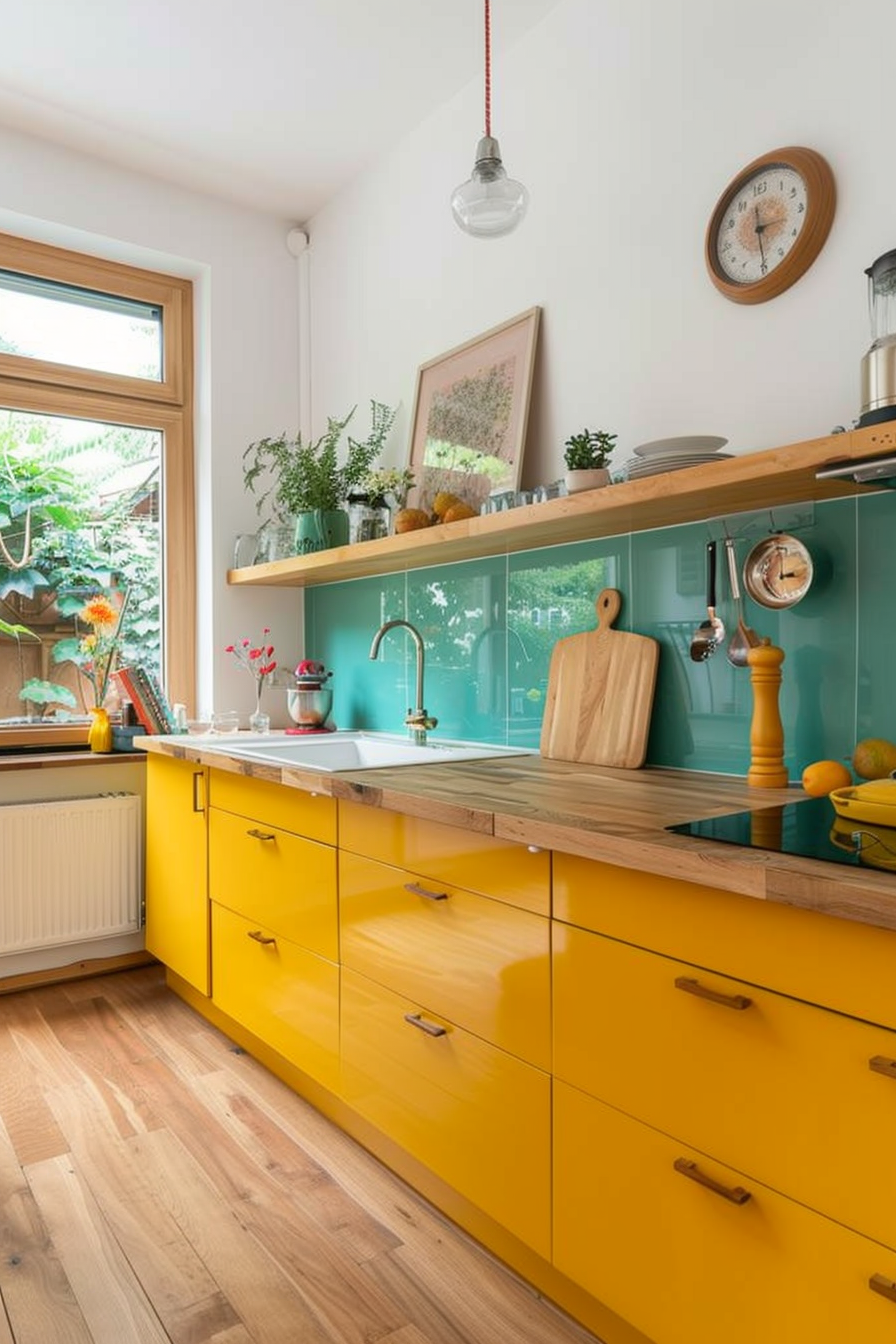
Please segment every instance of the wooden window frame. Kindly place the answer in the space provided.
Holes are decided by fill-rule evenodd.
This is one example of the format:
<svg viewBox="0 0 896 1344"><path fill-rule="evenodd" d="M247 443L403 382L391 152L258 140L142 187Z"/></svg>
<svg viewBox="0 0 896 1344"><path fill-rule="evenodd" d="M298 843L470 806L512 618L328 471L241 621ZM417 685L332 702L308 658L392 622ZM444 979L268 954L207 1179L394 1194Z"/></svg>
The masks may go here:
<svg viewBox="0 0 896 1344"><path fill-rule="evenodd" d="M164 522L163 583L165 588L162 679L170 699L192 707L195 699L196 634L195 495L193 436L193 379L192 282L0 233L0 268L158 305L162 310L163 378L154 380L115 374L0 352L0 405L21 411L130 425L163 433L162 512ZM87 726L50 725L0 728L0 750L6 747L67 745L86 741Z"/></svg>

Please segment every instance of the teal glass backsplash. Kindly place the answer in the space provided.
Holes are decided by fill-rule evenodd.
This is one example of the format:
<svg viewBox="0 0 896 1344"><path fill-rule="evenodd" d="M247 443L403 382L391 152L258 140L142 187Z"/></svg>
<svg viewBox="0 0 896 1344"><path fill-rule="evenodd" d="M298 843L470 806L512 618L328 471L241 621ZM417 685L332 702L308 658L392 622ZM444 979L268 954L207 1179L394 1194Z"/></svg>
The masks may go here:
<svg viewBox="0 0 896 1344"><path fill-rule="evenodd" d="M812 759L849 757L857 740L868 735L896 739L894 560L896 556L896 493L884 492L590 541L309 588L305 596L305 656L321 659L333 669L334 719L339 727L403 732L404 713L415 701L416 647L405 629L386 633L376 662L368 658L372 637L383 622L397 617L412 621L425 640L425 707L439 720L435 736L538 748L551 651L558 638L596 627L595 599L605 586L620 589L623 599L618 627L654 637L662 645L647 764L745 776L750 763L751 670L730 665L722 648L702 664L689 659L690 636L706 614L706 541L719 541L718 607L730 634L736 623L724 559L724 536L734 537L740 570L753 543L775 530L796 533L812 552L817 577L808 595L789 611L770 611L744 596L745 622L785 651L779 700L785 739L785 762L794 781Z"/></svg>

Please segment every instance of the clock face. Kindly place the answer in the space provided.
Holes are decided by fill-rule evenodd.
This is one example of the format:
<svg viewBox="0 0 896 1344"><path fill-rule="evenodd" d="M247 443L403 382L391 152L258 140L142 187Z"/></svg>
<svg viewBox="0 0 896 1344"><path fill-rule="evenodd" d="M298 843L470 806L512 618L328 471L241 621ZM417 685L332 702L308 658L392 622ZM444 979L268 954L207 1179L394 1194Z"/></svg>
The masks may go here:
<svg viewBox="0 0 896 1344"><path fill-rule="evenodd" d="M782 164L769 166L747 180L728 201L716 238L715 249L720 271L734 283L752 283L768 275L780 265L795 244L806 222L807 192L805 181L794 168Z"/></svg>
<svg viewBox="0 0 896 1344"><path fill-rule="evenodd" d="M835 189L832 171L822 156L810 149L794 147L773 151L748 164L721 194L710 220L705 237L705 257L711 280L720 292L737 303L750 304L762 302L781 294L806 272L818 255L828 235L835 210Z"/></svg>
<svg viewBox="0 0 896 1344"><path fill-rule="evenodd" d="M804 544L796 538L785 534L777 534L758 542L746 559L744 567L744 581L746 589L753 600L768 608L786 608L794 605L806 595L813 581L814 568L811 556Z"/></svg>

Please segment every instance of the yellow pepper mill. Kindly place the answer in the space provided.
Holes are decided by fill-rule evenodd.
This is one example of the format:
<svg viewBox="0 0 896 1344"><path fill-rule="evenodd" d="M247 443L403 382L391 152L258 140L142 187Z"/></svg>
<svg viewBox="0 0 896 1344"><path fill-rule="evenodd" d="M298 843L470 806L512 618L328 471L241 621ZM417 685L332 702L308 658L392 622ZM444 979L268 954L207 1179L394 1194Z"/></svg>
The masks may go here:
<svg viewBox="0 0 896 1344"><path fill-rule="evenodd" d="M751 682L753 693L753 714L750 734L751 762L747 777L747 785L770 788L787 787L788 775L784 763L784 737L778 702L778 695L782 678L780 669L786 655L765 636L759 645L750 648L747 658L751 671Z"/></svg>

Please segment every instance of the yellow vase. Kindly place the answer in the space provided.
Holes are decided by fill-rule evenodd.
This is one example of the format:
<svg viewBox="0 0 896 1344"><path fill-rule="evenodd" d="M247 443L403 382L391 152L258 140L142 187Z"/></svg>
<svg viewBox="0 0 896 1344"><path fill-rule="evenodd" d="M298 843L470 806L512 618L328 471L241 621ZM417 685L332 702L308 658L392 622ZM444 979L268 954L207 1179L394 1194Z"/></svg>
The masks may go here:
<svg viewBox="0 0 896 1344"><path fill-rule="evenodd" d="M112 751L112 728L107 711L101 707L91 709L92 721L88 735L88 744L92 752L107 753Z"/></svg>

